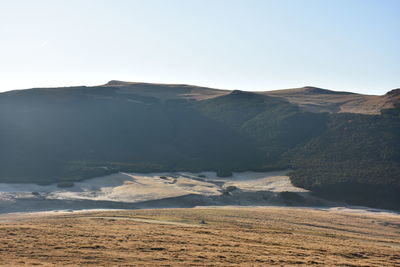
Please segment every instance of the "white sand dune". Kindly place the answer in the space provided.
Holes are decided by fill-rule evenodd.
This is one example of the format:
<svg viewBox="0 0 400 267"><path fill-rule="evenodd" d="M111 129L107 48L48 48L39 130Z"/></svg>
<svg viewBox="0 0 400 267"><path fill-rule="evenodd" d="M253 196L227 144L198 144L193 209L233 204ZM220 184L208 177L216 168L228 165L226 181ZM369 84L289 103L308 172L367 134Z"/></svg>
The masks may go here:
<svg viewBox="0 0 400 267"><path fill-rule="evenodd" d="M79 188L79 191L68 189L51 193L49 198L64 199L79 199L102 200L106 200L124 202L136 202L180 196L190 194L215 195L220 194L217 187L213 184L206 182L199 181L184 177L179 175L175 178L170 175L165 173L151 174L137 174L120 173L107 176L91 179L75 184L74 188ZM160 178L165 176L165 179Z"/></svg>
<svg viewBox="0 0 400 267"><path fill-rule="evenodd" d="M248 191L252 192L257 191L264 191L281 192L285 191L296 192L308 192L307 190L293 186L291 182L289 177L287 176L288 170L283 171L265 172L242 172L234 173L233 177L225 178L220 178L216 177L215 173L207 173L207 180L216 181L221 181L225 182L225 187L230 186L236 186L244 191Z"/></svg>
<svg viewBox="0 0 400 267"><path fill-rule="evenodd" d="M224 189L229 186L234 186L240 189L236 191L228 201L222 197L218 202L208 202L207 206L214 205L229 207L236 204L248 206L266 205L286 205L281 199L274 197L275 193L285 191L296 192L309 200L307 204L308 208L321 209L332 212L342 213L383 214L394 214L390 211L351 206L337 206L333 203L327 203L328 207L316 207L311 196L308 191L292 185L286 171L276 171L274 172L248 172L234 173L232 177L226 178L217 177L215 172L205 172L196 174L184 172L178 173L154 173L150 174L128 173L118 173L102 177L98 177L75 183L73 187L65 188L60 188L56 185L43 186L32 184L0 184L0 213L23 211L53 210L58 211L64 209L66 213L72 209L76 210L83 209L101 209L130 208L130 206L123 206L117 205L111 206L102 204L101 201L106 201L114 203L127 203L127 205L152 200L159 200L164 201L165 198L177 197L189 195L212 196L221 196ZM82 206L79 201L92 201L100 205ZM269 196L268 200L263 200L265 196ZM46 208L50 202L54 204ZM72 206L71 203L79 203Z"/></svg>
<svg viewBox="0 0 400 267"><path fill-rule="evenodd" d="M80 200L96 200L113 201L134 203L143 201L161 199L171 197L176 197L191 194L196 194L208 196L220 195L223 188L229 186L235 186L243 191L268 191L279 192L283 191L302 192L307 191L300 188L294 187L286 175L287 171L280 171L276 172L266 172L262 173L250 172L234 173L232 177L226 178L218 178L214 172L205 172L201 174L206 177L199 177L200 174L186 173L153 173L149 174L129 173L118 173L102 177L94 178L75 183L73 187L65 188L60 188L55 185L42 186L33 184L0 184L0 201L6 201L17 198L33 198L41 197L47 199Z"/></svg>

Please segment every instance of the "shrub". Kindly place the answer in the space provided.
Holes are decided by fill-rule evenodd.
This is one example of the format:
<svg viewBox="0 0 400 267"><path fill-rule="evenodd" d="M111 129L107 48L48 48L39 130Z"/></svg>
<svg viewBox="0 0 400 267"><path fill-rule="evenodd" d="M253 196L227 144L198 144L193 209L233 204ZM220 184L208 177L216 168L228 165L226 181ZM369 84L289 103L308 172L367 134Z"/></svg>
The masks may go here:
<svg viewBox="0 0 400 267"><path fill-rule="evenodd" d="M74 184L72 181L61 181L57 183L57 186L61 188L71 187L75 185Z"/></svg>
<svg viewBox="0 0 400 267"><path fill-rule="evenodd" d="M303 197L297 193L293 192L285 191L284 192L280 192L280 195L283 199L286 204L289 205L302 203L305 201L304 197Z"/></svg>
<svg viewBox="0 0 400 267"><path fill-rule="evenodd" d="M225 170L218 170L216 173L218 177L224 178L227 177L231 177L233 175L231 171Z"/></svg>

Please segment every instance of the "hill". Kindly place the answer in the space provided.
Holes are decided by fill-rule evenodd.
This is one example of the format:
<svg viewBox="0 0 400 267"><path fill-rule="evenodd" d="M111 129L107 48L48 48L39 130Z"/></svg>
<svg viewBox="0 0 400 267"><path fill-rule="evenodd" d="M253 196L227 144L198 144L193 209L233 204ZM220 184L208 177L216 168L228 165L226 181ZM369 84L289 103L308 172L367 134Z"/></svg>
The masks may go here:
<svg viewBox="0 0 400 267"><path fill-rule="evenodd" d="M400 209L400 162L399 149L400 141L399 90L394 90L383 96L368 96L344 92L337 92L313 87L256 93L236 90L232 91L178 84L172 85L112 81L104 85L91 87L38 88L0 93L0 182L25 183L32 182L41 184L70 182L120 171L133 172L192 171L216 171L222 176L229 176L232 171L258 170L262 171L289 168L294 169L291 178L293 183L323 195L357 204Z"/></svg>
<svg viewBox="0 0 400 267"><path fill-rule="evenodd" d="M345 113L370 114L379 114L382 109L394 108L395 104L400 102L400 96L399 89L395 89L383 96L369 95L365 95L353 93L333 91L314 87L307 86L302 88L291 89L263 92L263 94L282 98L301 107L306 110L313 112Z"/></svg>
<svg viewBox="0 0 400 267"><path fill-rule="evenodd" d="M199 100L211 98L223 95L229 93L229 91L191 85L181 84L159 84L149 83L129 82L119 81L113 80L100 87L114 89L117 93L131 95L131 94L145 96L153 97L164 100L167 99L178 99Z"/></svg>

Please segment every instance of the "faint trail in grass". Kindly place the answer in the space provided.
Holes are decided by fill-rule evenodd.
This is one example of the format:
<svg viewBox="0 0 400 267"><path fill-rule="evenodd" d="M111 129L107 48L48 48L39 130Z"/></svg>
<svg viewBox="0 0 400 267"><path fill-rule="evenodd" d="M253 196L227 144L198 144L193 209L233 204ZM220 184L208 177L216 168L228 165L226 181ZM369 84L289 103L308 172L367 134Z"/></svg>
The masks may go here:
<svg viewBox="0 0 400 267"><path fill-rule="evenodd" d="M86 217L84 218L93 219L99 219L118 220L125 220L139 222L157 224L163 224L179 226L186 227L202 227L202 226L194 224L185 223L168 221L160 220L145 219L137 218L117 217Z"/></svg>

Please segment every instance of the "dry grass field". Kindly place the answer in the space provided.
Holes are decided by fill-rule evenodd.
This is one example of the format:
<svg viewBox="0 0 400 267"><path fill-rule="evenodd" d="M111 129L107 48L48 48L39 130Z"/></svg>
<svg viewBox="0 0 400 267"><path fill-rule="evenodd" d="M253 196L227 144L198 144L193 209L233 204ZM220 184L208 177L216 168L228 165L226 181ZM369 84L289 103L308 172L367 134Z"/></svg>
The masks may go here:
<svg viewBox="0 0 400 267"><path fill-rule="evenodd" d="M245 208L228 207L222 208L167 209L155 210L105 211L40 214L4 215L0 217L0 265L5 266L181 266L267 266L274 265L283 266L298 265L311 266L400 266L400 215L365 214L307 209L267 207L263 208ZM200 220L205 220L206 224L200 224Z"/></svg>

